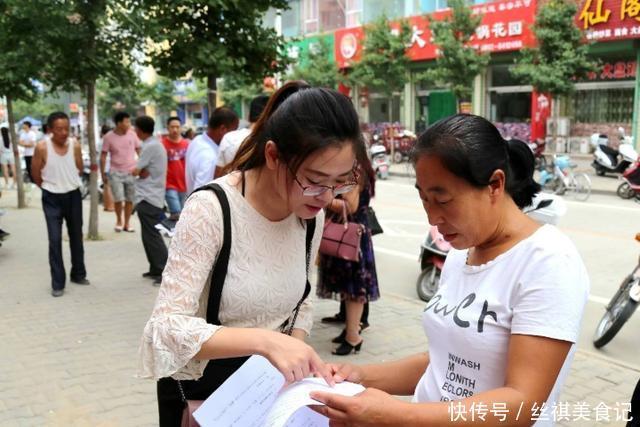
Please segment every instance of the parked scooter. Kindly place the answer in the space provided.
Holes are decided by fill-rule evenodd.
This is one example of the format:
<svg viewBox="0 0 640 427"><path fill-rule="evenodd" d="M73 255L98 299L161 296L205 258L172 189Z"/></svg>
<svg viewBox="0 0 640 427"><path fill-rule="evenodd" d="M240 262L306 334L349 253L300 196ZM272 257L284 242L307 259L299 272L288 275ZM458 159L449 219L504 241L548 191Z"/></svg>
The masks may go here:
<svg viewBox="0 0 640 427"><path fill-rule="evenodd" d="M424 301L429 301L436 293L439 287L440 277L443 266L447 255L451 248L451 246L438 231L437 226L431 226L428 234L421 246L420 251L419 261L421 265L421 272L416 283L416 289L419 297ZM566 213L566 204L560 196L540 192L535 196L530 207L525 208L523 211L533 219L542 224L552 224L556 225L561 217Z"/></svg>
<svg viewBox="0 0 640 427"><path fill-rule="evenodd" d="M640 302L640 259L639 262L630 274L624 279L606 308L606 312L598 324L594 337L594 346L599 349L612 340L626 322L632 315ZM634 238L640 242L640 232Z"/></svg>
<svg viewBox="0 0 640 427"><path fill-rule="evenodd" d="M90 175L91 171L90 166L90 158L88 152L83 155L83 169L81 177L81 185L80 190L82 199L85 199L90 193ZM98 176L98 199L101 203L103 199L103 184L99 175Z"/></svg>
<svg viewBox="0 0 640 427"><path fill-rule="evenodd" d="M594 160L592 163L597 175L603 176L607 173L622 174L630 165L638 160L638 154L634 148L632 138L626 135L624 130L621 126L618 130L620 139L618 150L608 146L609 140L607 135L598 133L592 134L590 139L591 145L595 148L594 155Z"/></svg>
<svg viewBox="0 0 640 427"><path fill-rule="evenodd" d="M389 163L388 156L386 152L386 148L381 144L377 142L374 142L370 148L370 153L372 166L378 178L385 180L389 177ZM377 141L377 137L374 137L374 141Z"/></svg>
<svg viewBox="0 0 640 427"><path fill-rule="evenodd" d="M624 199L630 199L634 197L640 202L640 162L639 160L626 169L621 178L623 182L618 186L617 192L618 196Z"/></svg>

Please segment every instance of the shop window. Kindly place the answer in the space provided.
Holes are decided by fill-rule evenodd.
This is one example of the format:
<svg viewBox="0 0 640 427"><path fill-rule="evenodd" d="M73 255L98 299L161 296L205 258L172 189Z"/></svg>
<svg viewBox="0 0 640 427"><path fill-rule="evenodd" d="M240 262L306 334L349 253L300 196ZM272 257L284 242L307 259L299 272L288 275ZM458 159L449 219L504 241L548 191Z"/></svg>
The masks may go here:
<svg viewBox="0 0 640 427"><path fill-rule="evenodd" d="M303 0L304 32L305 34L319 32L318 7L318 0Z"/></svg>
<svg viewBox="0 0 640 427"><path fill-rule="evenodd" d="M320 28L321 31L329 31L345 27L345 13L343 3L343 1L333 0L325 0L319 2Z"/></svg>
<svg viewBox="0 0 640 427"><path fill-rule="evenodd" d="M522 85L523 83L513 77L510 71L511 65L496 65L491 67L491 78L492 86L511 86Z"/></svg>
<svg viewBox="0 0 640 427"><path fill-rule="evenodd" d="M354 27L362 25L362 0L346 0L346 27Z"/></svg>
<svg viewBox="0 0 640 427"><path fill-rule="evenodd" d="M448 7L447 0L419 0L419 13L430 13L439 10L444 9Z"/></svg>
<svg viewBox="0 0 640 427"><path fill-rule="evenodd" d="M591 123L629 123L632 121L634 92L634 88L619 88L615 89L578 90L572 97L572 102L569 103L571 108L570 114L576 122Z"/></svg>
<svg viewBox="0 0 640 427"><path fill-rule="evenodd" d="M371 22L375 20L384 13L389 18L394 18L403 17L405 14L405 0L363 0L364 22Z"/></svg>
<svg viewBox="0 0 640 427"><path fill-rule="evenodd" d="M530 121L531 113L531 92L509 93L497 93L493 92L491 95L491 109L490 116L492 121L497 122L509 123L522 122L526 122Z"/></svg>

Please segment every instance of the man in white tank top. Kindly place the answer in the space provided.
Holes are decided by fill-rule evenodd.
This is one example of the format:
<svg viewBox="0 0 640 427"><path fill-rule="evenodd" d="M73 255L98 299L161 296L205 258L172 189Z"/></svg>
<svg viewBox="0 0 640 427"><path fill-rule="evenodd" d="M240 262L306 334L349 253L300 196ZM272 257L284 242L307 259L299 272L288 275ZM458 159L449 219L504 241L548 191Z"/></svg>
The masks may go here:
<svg viewBox="0 0 640 427"><path fill-rule="evenodd" d="M48 117L47 126L51 136L39 142L36 147L32 161L32 174L34 181L42 190L42 204L46 220L49 240L49 261L52 280L52 295L56 297L63 296L66 278L62 255L62 222L66 220L70 243L72 268L70 274L71 282L81 285L88 285L85 268L82 229L82 200L79 189L81 184L80 175L83 169L83 164L80 144L69 138L69 118L64 112L55 112Z"/></svg>

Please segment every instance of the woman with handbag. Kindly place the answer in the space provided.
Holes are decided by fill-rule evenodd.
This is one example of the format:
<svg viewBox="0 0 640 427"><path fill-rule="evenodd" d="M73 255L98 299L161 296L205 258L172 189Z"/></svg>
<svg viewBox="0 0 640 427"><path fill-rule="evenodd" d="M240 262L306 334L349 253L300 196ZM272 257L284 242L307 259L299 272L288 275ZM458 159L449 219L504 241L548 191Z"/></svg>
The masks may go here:
<svg viewBox="0 0 640 427"><path fill-rule="evenodd" d="M328 211L320 254L317 294L323 298L331 298L338 295L345 304L345 330L331 341L340 345L332 353L338 355L346 355L359 352L363 342L360 333L363 327L361 320L366 303L379 299L379 290L371 234L368 219L368 210L371 198L375 196L375 174L366 155L360 157L358 186L351 191L334 199L327 207ZM360 230L358 245L353 258L343 253L337 253L331 245L325 243L329 240L338 240L344 243L345 238L333 239L329 234L331 228L338 230L344 229L343 224L347 224Z"/></svg>
<svg viewBox="0 0 640 427"><path fill-rule="evenodd" d="M140 351L139 376L157 379L160 426L180 426L186 402L205 399L251 355L264 355L290 383L313 374L332 380L325 364L304 340L312 325L312 312L309 300L308 265L319 249L322 227L315 227L315 217L322 224L322 210L335 196L355 188L354 165L362 142L356 113L349 99L333 90L309 87L305 82L289 82L274 93L259 120L240 148L233 163L233 172L196 191L189 197L176 228L155 306L143 334Z"/></svg>

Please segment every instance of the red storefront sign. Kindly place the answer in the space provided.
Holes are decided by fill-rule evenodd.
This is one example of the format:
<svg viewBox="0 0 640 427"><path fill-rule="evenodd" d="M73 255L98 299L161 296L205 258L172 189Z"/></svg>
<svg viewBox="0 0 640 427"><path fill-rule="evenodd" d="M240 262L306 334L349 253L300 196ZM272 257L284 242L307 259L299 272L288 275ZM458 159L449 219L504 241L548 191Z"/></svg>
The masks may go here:
<svg viewBox="0 0 640 427"><path fill-rule="evenodd" d="M640 38L640 0L582 0L576 17L576 21L581 29L585 30L587 39L597 41Z"/></svg>
<svg viewBox="0 0 640 427"><path fill-rule="evenodd" d="M612 63L608 62L603 64L600 71L588 73L587 78L588 81L595 81L618 80L625 79L630 80L635 79L636 75L637 64L636 61L617 61L619 62Z"/></svg>
<svg viewBox="0 0 640 427"><path fill-rule="evenodd" d="M476 34L471 41L471 45L484 52L498 52L518 50L535 44L535 39L530 26L535 22L536 0L508 0L472 6L473 13L482 15L482 21L476 30ZM428 19L426 15L412 17L408 19L412 33L407 54L411 59L416 61L433 59L437 57L437 48L433 43ZM335 55L337 64L341 68L347 67L359 59L362 49L362 43L364 32L362 26L335 31ZM443 10L430 15L433 19L440 20L451 14L450 10Z"/></svg>

